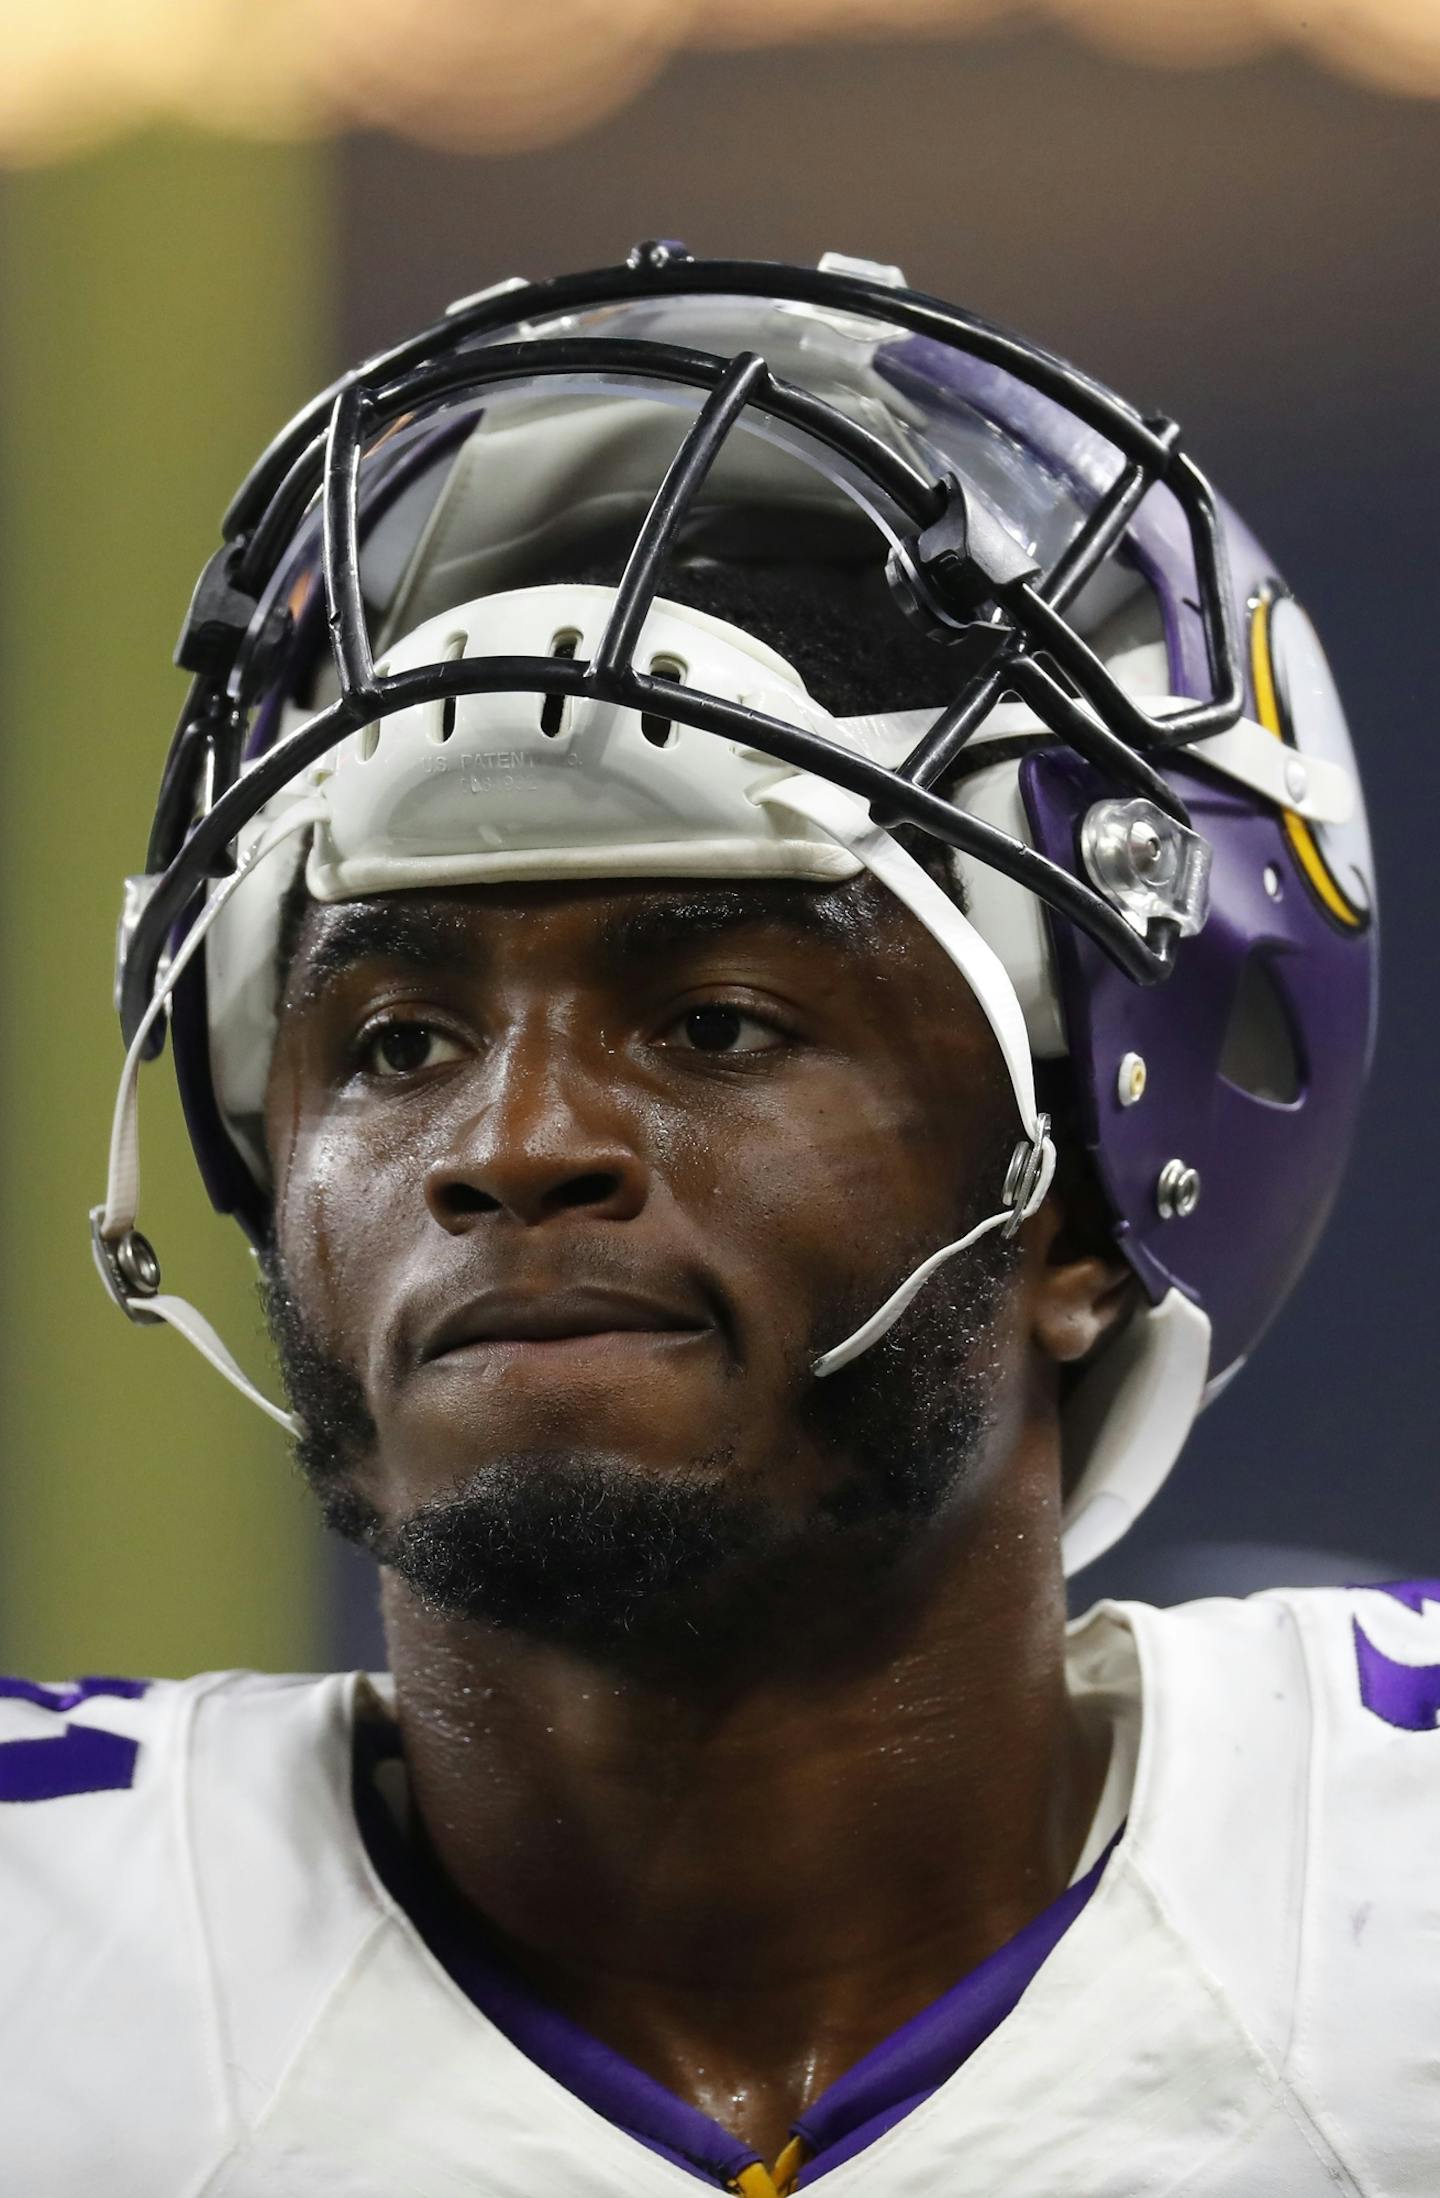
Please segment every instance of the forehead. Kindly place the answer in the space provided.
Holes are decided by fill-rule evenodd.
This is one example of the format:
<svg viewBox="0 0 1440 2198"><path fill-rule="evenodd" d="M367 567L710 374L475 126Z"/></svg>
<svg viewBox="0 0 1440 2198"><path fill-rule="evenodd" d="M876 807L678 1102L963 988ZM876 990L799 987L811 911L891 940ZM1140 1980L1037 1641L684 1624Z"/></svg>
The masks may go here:
<svg viewBox="0 0 1440 2198"><path fill-rule="evenodd" d="M482 966L502 951L560 949L580 967L609 967L702 949L714 941L748 935L853 962L892 955L913 919L869 876L830 886L764 881L549 883L399 892L329 905L302 896L288 909L281 942L281 975L291 996L366 962L380 960L439 966Z"/></svg>

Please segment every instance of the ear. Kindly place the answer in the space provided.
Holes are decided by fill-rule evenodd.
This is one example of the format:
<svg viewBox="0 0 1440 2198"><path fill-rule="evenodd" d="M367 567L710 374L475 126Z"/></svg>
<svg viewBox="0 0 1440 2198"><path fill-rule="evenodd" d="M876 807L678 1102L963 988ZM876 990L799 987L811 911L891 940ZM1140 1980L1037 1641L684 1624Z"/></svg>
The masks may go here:
<svg viewBox="0 0 1440 2198"><path fill-rule="evenodd" d="M1042 1353L1057 1365L1079 1364L1111 1332L1129 1307L1135 1279L1128 1265L1117 1256L1096 1252L1092 1235L1081 1241L1079 1233L1068 1228L1062 1201L1052 1194L1034 1218L1031 1247L1032 1267L1031 1323L1033 1336Z"/></svg>

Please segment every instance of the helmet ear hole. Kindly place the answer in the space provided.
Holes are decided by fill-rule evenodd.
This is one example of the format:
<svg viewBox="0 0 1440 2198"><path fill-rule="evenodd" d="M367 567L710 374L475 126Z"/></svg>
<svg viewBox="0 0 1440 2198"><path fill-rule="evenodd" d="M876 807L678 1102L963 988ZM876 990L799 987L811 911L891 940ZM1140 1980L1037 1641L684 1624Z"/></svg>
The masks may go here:
<svg viewBox="0 0 1440 2198"><path fill-rule="evenodd" d="M1291 1016L1272 966L1272 957L1258 950L1247 956L1234 997L1221 1052L1220 1074L1228 1082L1251 1097L1273 1105L1293 1105L1301 1098L1305 1084Z"/></svg>

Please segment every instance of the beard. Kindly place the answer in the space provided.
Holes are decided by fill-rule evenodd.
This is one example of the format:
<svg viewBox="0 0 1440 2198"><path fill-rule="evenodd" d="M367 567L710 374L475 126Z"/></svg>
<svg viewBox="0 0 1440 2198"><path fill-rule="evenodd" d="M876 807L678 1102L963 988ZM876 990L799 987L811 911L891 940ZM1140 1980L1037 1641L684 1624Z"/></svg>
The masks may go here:
<svg viewBox="0 0 1440 2198"><path fill-rule="evenodd" d="M662 1478L607 1450L578 1448L493 1455L459 1475L453 1490L385 1519L358 1486L378 1435L357 1376L318 1342L272 1241L262 1259L264 1306L289 1400L302 1428L295 1454L330 1527L377 1558L432 1611L515 1631L607 1661L734 1673L749 1644L799 1635L798 1613L818 1607L845 1621L857 1589L899 1563L975 1475L995 1420L1001 1318L1019 1254L1016 1242L994 1231L932 1278L893 1330L856 1360L821 1382L809 1371L817 1357L866 1318L888 1291L867 1283L819 1307L808 1339L786 1372L796 1435L840 1463L833 1484L798 1518L768 1500L763 1476L743 1474L732 1442L680 1460ZM906 1274L935 1247L933 1238L896 1266Z"/></svg>

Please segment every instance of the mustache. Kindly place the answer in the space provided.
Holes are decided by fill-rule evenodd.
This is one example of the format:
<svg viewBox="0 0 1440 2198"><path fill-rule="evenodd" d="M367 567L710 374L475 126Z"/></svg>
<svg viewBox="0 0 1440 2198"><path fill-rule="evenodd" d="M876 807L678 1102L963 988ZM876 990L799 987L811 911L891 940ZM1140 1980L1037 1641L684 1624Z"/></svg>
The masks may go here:
<svg viewBox="0 0 1440 2198"><path fill-rule="evenodd" d="M744 1365L743 1325L736 1294L711 1270L674 1257L601 1241L508 1252L500 1257L464 1258L438 1273L432 1265L418 1282L402 1288L386 1321L378 1357L390 1381L401 1380L449 1348L473 1336L513 1332L645 1326L715 1330L734 1372ZM569 1307L570 1321L557 1318Z"/></svg>

